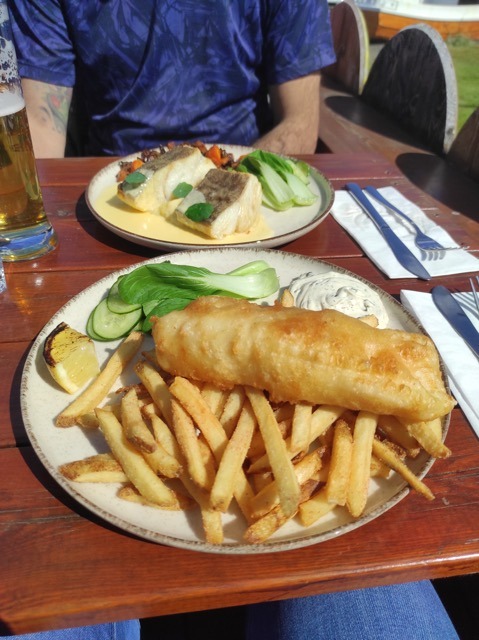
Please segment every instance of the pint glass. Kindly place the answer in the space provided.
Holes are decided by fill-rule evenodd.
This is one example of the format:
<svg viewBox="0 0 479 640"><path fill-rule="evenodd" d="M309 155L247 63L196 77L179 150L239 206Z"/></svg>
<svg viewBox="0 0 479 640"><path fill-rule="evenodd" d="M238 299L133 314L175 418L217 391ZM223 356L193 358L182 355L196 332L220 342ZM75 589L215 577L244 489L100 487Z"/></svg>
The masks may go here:
<svg viewBox="0 0 479 640"><path fill-rule="evenodd" d="M34 154L17 65L6 1L0 0L0 257L5 261L27 260L37 258L55 248L57 243L56 235L46 216L37 174Z"/></svg>

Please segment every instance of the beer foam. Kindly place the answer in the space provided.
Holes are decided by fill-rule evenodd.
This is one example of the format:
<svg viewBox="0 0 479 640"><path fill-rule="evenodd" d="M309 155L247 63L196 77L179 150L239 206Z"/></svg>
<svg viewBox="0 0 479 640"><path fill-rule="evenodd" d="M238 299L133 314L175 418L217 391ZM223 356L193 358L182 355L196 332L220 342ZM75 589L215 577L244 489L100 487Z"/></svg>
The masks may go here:
<svg viewBox="0 0 479 640"><path fill-rule="evenodd" d="M23 96L19 92L15 93L8 91L0 91L0 117L2 117L16 113L23 109L25 106L25 102Z"/></svg>

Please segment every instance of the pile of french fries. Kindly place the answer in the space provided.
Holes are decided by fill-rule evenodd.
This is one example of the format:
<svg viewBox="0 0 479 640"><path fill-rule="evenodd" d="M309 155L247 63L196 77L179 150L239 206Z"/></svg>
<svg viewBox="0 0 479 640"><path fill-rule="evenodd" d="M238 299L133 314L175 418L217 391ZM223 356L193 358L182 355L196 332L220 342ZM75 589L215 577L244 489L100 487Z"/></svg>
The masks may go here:
<svg viewBox="0 0 479 640"><path fill-rule="evenodd" d="M393 472L398 473L416 490L428 499L433 499L432 491L408 468L407 459L415 458L423 450L433 457L447 457L451 451L442 443L442 421L408 424L392 416L381 416L362 411L353 412L342 407L281 404L274 405L262 390L246 387L236 387L227 391L181 377L171 377L160 371L153 351L141 352L143 334L134 331L116 349L97 378L57 417L56 424L60 427L79 425L85 429L100 428L111 451L61 465L60 472L72 482L120 483L118 497L150 508L172 510L200 509L206 542L219 545L224 541L223 516L236 503L244 520L244 541L253 544L263 543L293 517L307 528L335 509L346 509L353 518L359 518L365 511L371 476L386 478ZM120 375L128 367L133 367L138 381L125 387L113 389Z"/></svg>

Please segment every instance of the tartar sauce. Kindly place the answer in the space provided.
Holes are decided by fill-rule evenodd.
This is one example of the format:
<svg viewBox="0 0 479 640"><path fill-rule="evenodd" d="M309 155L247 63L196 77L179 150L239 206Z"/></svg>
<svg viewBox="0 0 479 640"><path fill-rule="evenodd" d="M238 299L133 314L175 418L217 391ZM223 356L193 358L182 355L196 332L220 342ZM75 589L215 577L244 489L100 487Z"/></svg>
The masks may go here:
<svg viewBox="0 0 479 640"><path fill-rule="evenodd" d="M388 323L388 315L379 295L362 281L340 273L332 271L320 274L305 273L292 280L289 289L294 298L296 306L313 310L334 309L352 317L357 318L370 315L374 315L377 319L379 328L385 328Z"/></svg>

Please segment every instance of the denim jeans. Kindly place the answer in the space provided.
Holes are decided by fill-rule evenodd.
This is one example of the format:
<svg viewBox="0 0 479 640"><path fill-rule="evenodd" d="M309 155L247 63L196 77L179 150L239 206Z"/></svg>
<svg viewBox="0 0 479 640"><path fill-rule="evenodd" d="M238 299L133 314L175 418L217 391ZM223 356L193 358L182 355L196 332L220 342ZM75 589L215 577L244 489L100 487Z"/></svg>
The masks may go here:
<svg viewBox="0 0 479 640"><path fill-rule="evenodd" d="M138 620L131 620L129 621L103 624L58 630L47 631L22 635L12 636L0 636L2 638L12 638L16 640L140 640L140 625Z"/></svg>
<svg viewBox="0 0 479 640"><path fill-rule="evenodd" d="M420 582L328 594L251 606L247 613L247 640L453 640L459 640L458 636L446 611L432 584L428 580Z"/></svg>

